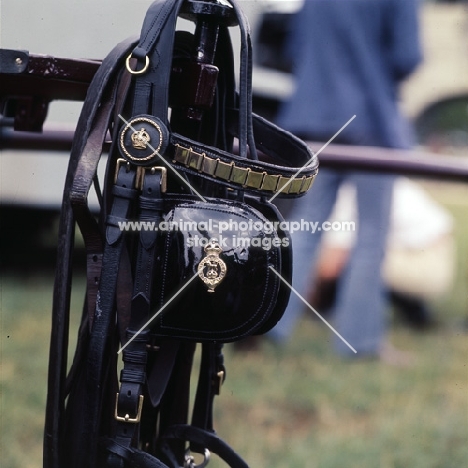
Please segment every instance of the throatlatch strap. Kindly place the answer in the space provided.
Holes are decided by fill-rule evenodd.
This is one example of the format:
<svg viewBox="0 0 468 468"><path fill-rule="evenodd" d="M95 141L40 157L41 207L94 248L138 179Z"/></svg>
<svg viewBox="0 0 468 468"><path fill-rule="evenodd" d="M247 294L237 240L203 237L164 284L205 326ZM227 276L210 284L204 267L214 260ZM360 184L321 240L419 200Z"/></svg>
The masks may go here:
<svg viewBox="0 0 468 468"><path fill-rule="evenodd" d="M59 240L57 254L58 259L55 277L49 363L47 404L44 437L44 468L61 468L61 457L63 449L62 436L64 429L64 419L66 367L67 355L72 267L72 255L74 236L74 225L75 221L71 198L77 167L80 163L85 145L97 111L102 101L103 94L121 66L121 58L125 56L133 41L128 39L116 46L104 60L93 79L88 91L88 98L85 102L78 122L69 163L63 197L59 230ZM83 203L87 204L87 196L89 189L82 185ZM102 143L96 156L99 161ZM82 181L86 184L86 178Z"/></svg>
<svg viewBox="0 0 468 468"><path fill-rule="evenodd" d="M188 341L181 341L171 377L164 395L161 402L160 427L160 435L165 433L167 429L173 425L187 423L189 405L190 389L190 378L193 365L193 360L196 344ZM167 453L171 453L178 463L170 468L179 468L184 462L186 441L182 440L173 440L166 446ZM170 458L166 461L169 462Z"/></svg>
<svg viewBox="0 0 468 468"><path fill-rule="evenodd" d="M214 343L208 342L202 344L202 357L200 367L200 371L192 419L192 425L213 432L213 405L215 396L220 394L221 388L226 376L226 371L224 365L224 360L222 352L223 345L220 343ZM194 451L203 453L204 447L190 447Z"/></svg>
<svg viewBox="0 0 468 468"><path fill-rule="evenodd" d="M106 362L114 358L109 356L110 342L115 326L115 299L117 280L117 273L124 242L124 234L120 229L118 223L128 219L131 202L137 197L137 192L134 188L136 173L122 165L117 174L117 179L114 188L114 200L110 214L107 219L106 244L104 251L101 279L97 300L93 326L90 340L87 364L88 368L87 377L87 403L85 408L87 425L84 437L83 466L95 468L99 435L103 393L103 382L105 382L105 374Z"/></svg>
<svg viewBox="0 0 468 468"><path fill-rule="evenodd" d="M138 440L140 424L144 398L143 391L146 384L147 348L149 341L149 329L138 332L150 318L151 304L151 292L153 284L153 274L156 251L157 231L142 231L139 238L133 296L131 306L131 315L129 327L127 333L127 344L123 352L123 359L124 365L120 378L121 386L117 398L115 409L115 442L119 445L125 447L131 447L133 440ZM144 173L142 192L139 198L140 220L153 219L159 220L161 211L161 192L162 180L165 175L165 170L152 169ZM123 459L114 453L111 453L108 458L108 467L123 468Z"/></svg>

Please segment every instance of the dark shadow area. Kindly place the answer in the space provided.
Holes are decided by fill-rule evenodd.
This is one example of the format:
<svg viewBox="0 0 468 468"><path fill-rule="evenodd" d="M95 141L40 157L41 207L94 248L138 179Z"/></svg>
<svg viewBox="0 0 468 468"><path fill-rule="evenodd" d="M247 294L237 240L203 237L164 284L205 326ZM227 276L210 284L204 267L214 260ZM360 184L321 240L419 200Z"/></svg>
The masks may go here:
<svg viewBox="0 0 468 468"><path fill-rule="evenodd" d="M57 258L56 254L58 237L59 210L33 207L10 206L0 206L0 271L4 274L11 272L27 273L37 270L51 270L55 268ZM83 254L79 249L75 259L77 266L84 265Z"/></svg>

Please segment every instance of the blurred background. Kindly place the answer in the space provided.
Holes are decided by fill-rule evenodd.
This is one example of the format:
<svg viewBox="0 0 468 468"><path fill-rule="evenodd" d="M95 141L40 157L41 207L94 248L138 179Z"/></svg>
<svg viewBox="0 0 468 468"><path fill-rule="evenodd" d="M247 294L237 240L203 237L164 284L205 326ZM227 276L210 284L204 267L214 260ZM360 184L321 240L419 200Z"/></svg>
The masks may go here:
<svg viewBox="0 0 468 468"><path fill-rule="evenodd" d="M394 229L385 263L385 276L393 301L389 312L392 342L416 356L413 366L403 368L388 366L376 361L348 363L330 353L330 331L311 316L304 316L291 341L280 350L266 340L247 348L226 346L227 379L216 405L216 426L218 433L242 454L252 467L345 467L458 468L468 464L468 222L468 183L402 177L395 192ZM68 155L62 152L11 150L1 146L0 162L0 356L1 466L7 468L37 468L42 464L42 431L45 405L49 334L58 215ZM417 131L418 149L443 156L468 157L468 2L425 0L420 7L424 63L404 86L400 104ZM0 5L0 47L62 57L102 59L119 40L138 33L150 0L105 0L20 2L3 0ZM254 54L254 111L274 120L279 104L289 97L294 86L290 57L285 56L283 46L293 14L302 6L299 0L240 0L251 22ZM347 252L352 247L352 236L328 236L319 266L319 280L310 299L324 315L333 302L334 287ZM81 107L80 103L51 102L45 129L73 130ZM84 289L81 252L78 248L73 305L75 324L79 320ZM1 94L0 127L2 137L9 134L17 102ZM344 193L336 209L335 220L353 217L352 191ZM72 326L70 339L72 350L75 336Z"/></svg>

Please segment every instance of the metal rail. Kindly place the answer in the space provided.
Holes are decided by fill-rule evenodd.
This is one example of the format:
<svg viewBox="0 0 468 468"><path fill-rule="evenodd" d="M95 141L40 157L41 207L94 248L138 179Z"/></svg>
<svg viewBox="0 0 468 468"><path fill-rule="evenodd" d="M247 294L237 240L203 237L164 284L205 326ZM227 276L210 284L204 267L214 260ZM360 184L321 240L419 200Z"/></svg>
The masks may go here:
<svg viewBox="0 0 468 468"><path fill-rule="evenodd" d="M51 126L41 132L43 122L45 118L47 106L50 101L59 99L80 101L84 99L89 83L100 65L98 61L74 59L64 59L47 56L38 56L22 51L15 51L0 49L0 61L2 65L0 96L0 104L5 103L10 97L18 102L16 115L9 117L0 117L0 149L70 151L74 131L73 127L65 129ZM468 182L468 158L445 155L438 155L422 151L409 151L372 147L337 145L331 143L319 156L321 166L343 170L363 170L367 171L403 174L407 175L464 182ZM318 151L323 144L310 142L311 149ZM17 131L33 129L37 131Z"/></svg>
<svg viewBox="0 0 468 468"><path fill-rule="evenodd" d="M442 154L437 154L416 150L399 150L376 147L337 145L331 144L319 154L320 166L343 170L359 170L388 173L404 174L404 175L462 182L468 182L468 158ZM70 152L74 133L73 128L65 129L51 128L40 133L36 132L20 132L8 127L0 127L0 149L29 150L44 150ZM318 151L322 145L321 143L309 142L313 150Z"/></svg>

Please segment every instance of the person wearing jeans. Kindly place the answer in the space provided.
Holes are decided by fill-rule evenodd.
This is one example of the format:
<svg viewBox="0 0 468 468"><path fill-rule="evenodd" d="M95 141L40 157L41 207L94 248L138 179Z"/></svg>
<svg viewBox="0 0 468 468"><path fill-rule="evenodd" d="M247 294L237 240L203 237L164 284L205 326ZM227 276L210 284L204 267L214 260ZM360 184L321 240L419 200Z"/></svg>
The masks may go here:
<svg viewBox="0 0 468 468"><path fill-rule="evenodd" d="M279 125L307 141L327 142L351 117L356 116L338 136L334 143L409 149L413 143L411 128L398 109L398 88L401 82L412 73L422 59L419 39L418 0L306 0L295 18L288 43L288 51L293 58L296 86L292 96L281 108L277 120ZM314 185L307 195L297 201L287 219L297 221L303 219L321 224L328 219L335 202L337 192L342 183L347 182L354 184L357 195L357 231L356 242L344 272L339 282L332 326L358 351L356 355L341 339L335 336L334 347L338 354L356 357L381 355L386 343L386 298L380 270L384 254L389 224L394 176L367 172L320 169ZM313 270L317 259L322 231L311 232L299 231L292 234L293 256L293 287L306 299L309 285L313 283ZM279 341L289 338L299 315L306 305L292 292L290 302L283 318L270 333L270 338Z"/></svg>

